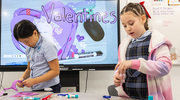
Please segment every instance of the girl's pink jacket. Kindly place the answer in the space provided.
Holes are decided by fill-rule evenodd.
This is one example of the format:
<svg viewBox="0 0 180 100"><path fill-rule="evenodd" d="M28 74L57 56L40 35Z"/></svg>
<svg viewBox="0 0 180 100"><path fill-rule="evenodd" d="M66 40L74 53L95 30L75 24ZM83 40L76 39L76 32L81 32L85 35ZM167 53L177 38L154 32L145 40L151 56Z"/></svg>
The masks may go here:
<svg viewBox="0 0 180 100"><path fill-rule="evenodd" d="M151 38L149 48L149 55L148 60L141 58L134 60L132 60L132 69L135 69L147 75L148 92L148 96L149 95L153 96L153 100L172 100L172 91L171 86L170 71L172 67L172 63L170 57L170 49L172 45L170 41L162 34L155 30L153 30L151 36ZM126 50L128 45L132 39L130 36L126 38L125 38L120 45L119 48L118 54L119 62L124 61L125 59ZM121 85L118 89L118 91L119 96L128 97L129 97L123 90Z"/></svg>

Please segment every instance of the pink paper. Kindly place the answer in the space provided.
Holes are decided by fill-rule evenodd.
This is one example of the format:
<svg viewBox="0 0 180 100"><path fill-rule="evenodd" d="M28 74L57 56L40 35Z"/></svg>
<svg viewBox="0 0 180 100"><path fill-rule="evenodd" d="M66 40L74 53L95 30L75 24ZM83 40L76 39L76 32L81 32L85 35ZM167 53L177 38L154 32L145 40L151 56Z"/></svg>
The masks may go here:
<svg viewBox="0 0 180 100"><path fill-rule="evenodd" d="M16 94L9 97L20 97L29 96L38 95L38 93L28 92L20 92ZM12 89L16 91L18 91L16 87L16 84L17 82L21 83L23 81L19 80L15 80L11 86L10 88L4 88L4 90L7 90ZM0 94L0 96L3 95L4 91L2 90Z"/></svg>
<svg viewBox="0 0 180 100"><path fill-rule="evenodd" d="M4 92L3 89L0 94L0 96L2 96Z"/></svg>
<svg viewBox="0 0 180 100"><path fill-rule="evenodd" d="M23 97L27 96L40 95L38 93L28 92L20 92L16 94L9 97Z"/></svg>
<svg viewBox="0 0 180 100"><path fill-rule="evenodd" d="M16 87L16 83L18 82L21 83L23 81L19 80L15 80L11 86L10 88L4 88L4 90L7 90L12 89L16 91L18 91Z"/></svg>

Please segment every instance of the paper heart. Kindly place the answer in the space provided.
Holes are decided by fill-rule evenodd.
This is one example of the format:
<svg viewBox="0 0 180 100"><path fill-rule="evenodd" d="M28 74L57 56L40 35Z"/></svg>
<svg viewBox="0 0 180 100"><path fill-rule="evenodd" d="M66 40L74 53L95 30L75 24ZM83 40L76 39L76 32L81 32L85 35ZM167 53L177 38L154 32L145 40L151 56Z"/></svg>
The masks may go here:
<svg viewBox="0 0 180 100"><path fill-rule="evenodd" d="M23 81L21 80L15 80L12 84L10 88L4 88L4 90L7 90L12 89L16 91L18 91L16 87L16 83L18 82L21 83Z"/></svg>
<svg viewBox="0 0 180 100"><path fill-rule="evenodd" d="M29 96L38 95L38 93L28 92L20 92L16 94L9 97L20 97ZM0 96L3 95L4 91L3 90L7 90L12 89L16 91L18 91L16 87L16 83L18 82L21 83L23 81L21 80L14 80L10 88L4 88L0 93Z"/></svg>

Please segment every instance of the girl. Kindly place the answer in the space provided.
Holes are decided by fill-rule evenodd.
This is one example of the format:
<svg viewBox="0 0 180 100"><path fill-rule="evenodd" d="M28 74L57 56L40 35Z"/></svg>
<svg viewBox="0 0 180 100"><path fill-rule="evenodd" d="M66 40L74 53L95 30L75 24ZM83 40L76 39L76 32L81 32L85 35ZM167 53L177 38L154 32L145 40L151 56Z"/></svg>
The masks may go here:
<svg viewBox="0 0 180 100"><path fill-rule="evenodd" d="M25 80L21 83L17 83L17 86L20 87L26 86L27 87L32 87L30 88L34 91L44 91L45 88L51 88L54 93L59 93L60 91L60 87L59 74L60 72L58 59L57 55L57 51L55 45L47 40L47 39L41 36L36 26L31 22L27 20L23 20L19 22L14 26L14 30L13 33L16 40L19 41L27 46L26 51L27 62L28 62L27 68L24 73L21 77L20 80Z"/></svg>
<svg viewBox="0 0 180 100"><path fill-rule="evenodd" d="M116 86L120 86L119 89L119 96L129 97L137 99L148 99L148 96L151 95L153 96L154 100L172 100L172 95L170 75L169 73L172 67L172 63L170 59L170 49L172 45L170 41L166 39L164 35L163 35L157 31L156 30L150 31L148 25L148 18L150 18L150 16L146 10L143 4L144 2L139 3L130 3L125 6L122 10L120 14L120 18L123 26L126 32L129 36L122 41L119 47L119 51L118 58L119 56L119 61L115 68L116 71L114 77L114 83Z"/></svg>

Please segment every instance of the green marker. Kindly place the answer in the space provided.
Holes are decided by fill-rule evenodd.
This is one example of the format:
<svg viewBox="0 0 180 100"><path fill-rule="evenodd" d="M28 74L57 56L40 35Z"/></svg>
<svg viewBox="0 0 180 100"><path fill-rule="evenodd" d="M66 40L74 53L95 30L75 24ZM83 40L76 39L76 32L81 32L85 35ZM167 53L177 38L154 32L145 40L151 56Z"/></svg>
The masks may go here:
<svg viewBox="0 0 180 100"><path fill-rule="evenodd" d="M66 95L67 98L78 98L78 95Z"/></svg>
<svg viewBox="0 0 180 100"><path fill-rule="evenodd" d="M30 97L23 97L23 100L40 100L40 98Z"/></svg>

